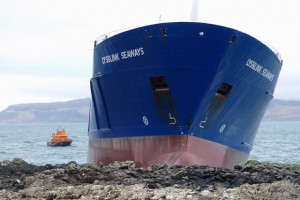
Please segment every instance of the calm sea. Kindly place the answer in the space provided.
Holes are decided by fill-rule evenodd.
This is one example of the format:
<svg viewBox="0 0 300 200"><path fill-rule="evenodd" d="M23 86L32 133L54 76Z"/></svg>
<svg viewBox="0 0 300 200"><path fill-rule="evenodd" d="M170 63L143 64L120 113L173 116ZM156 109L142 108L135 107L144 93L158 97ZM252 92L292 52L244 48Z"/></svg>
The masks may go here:
<svg viewBox="0 0 300 200"><path fill-rule="evenodd" d="M37 165L54 164L60 164L75 161L81 164L87 162L88 141L87 128L87 124L79 123L77 124L72 123L68 124L0 124L0 160L11 160L17 157L21 158L27 162ZM287 163L295 163L300 164L300 122L262 122L256 138L253 151L251 152L250 159L261 161ZM56 131L59 128L65 128L68 134L73 140L72 146L66 147L49 147L46 145L47 141L51 137L51 133Z"/></svg>
<svg viewBox="0 0 300 200"><path fill-rule="evenodd" d="M67 124L0 124L0 160L11 160L16 157L21 158L27 162L38 165L53 164L60 164L72 161L82 164L87 162L88 140L87 129L88 131L88 125L84 123L71 123ZM59 128L65 128L67 133L73 140L72 145L67 147L48 147L47 142L51 137L51 133L55 132Z"/></svg>

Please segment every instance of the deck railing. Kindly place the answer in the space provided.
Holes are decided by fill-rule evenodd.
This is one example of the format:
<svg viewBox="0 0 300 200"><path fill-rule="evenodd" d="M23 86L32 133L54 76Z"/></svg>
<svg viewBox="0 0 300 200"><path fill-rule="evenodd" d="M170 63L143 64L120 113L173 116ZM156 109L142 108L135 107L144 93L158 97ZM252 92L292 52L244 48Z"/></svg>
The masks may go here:
<svg viewBox="0 0 300 200"><path fill-rule="evenodd" d="M132 29L133 28L122 28L124 29L120 29L110 32L109 32L100 36L95 39L94 46L98 45L98 44L107 39L113 36L118 34Z"/></svg>

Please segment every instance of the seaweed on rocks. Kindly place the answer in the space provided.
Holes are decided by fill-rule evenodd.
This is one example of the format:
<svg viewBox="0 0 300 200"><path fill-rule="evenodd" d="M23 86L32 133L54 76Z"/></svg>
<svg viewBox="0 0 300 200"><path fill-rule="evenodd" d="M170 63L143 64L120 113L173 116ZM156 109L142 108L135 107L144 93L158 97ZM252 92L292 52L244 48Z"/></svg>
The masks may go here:
<svg viewBox="0 0 300 200"><path fill-rule="evenodd" d="M254 199L300 199L300 165L272 163L263 163L256 161L249 161L244 165L235 166L234 169L228 169L197 165L184 165L169 166L162 164L158 164L145 168L138 168L133 161L115 162L108 165L84 164L78 164L73 161L66 164L38 166L30 164L19 158L9 161L4 161L0 162L0 199L115 199Z"/></svg>

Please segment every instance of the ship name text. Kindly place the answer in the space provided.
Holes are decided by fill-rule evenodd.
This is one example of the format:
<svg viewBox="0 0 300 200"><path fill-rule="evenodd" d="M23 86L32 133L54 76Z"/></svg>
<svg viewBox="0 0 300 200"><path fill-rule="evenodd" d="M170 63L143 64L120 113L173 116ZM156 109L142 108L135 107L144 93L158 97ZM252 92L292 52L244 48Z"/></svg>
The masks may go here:
<svg viewBox="0 0 300 200"><path fill-rule="evenodd" d="M120 52L121 53L117 53L105 56L102 57L102 64L105 64L115 62L120 60L127 59L135 57L142 56L144 55L144 52L143 47L139 47L141 48L137 48Z"/></svg>
<svg viewBox="0 0 300 200"><path fill-rule="evenodd" d="M267 69L262 66L253 60L249 58L246 63L246 66L253 70L254 71L258 73L265 78L270 81L272 81L274 77L274 74Z"/></svg>

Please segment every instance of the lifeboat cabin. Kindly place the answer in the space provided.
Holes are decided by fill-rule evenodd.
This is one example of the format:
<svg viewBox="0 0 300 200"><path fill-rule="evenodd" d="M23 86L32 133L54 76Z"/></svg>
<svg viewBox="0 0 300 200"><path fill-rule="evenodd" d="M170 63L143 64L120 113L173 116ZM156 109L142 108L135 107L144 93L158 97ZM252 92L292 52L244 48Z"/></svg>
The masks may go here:
<svg viewBox="0 0 300 200"><path fill-rule="evenodd" d="M65 130L63 129L61 130L57 130L57 132L56 133L52 133L52 138L47 143L48 146L67 146L71 145L72 141L72 139L68 137Z"/></svg>

